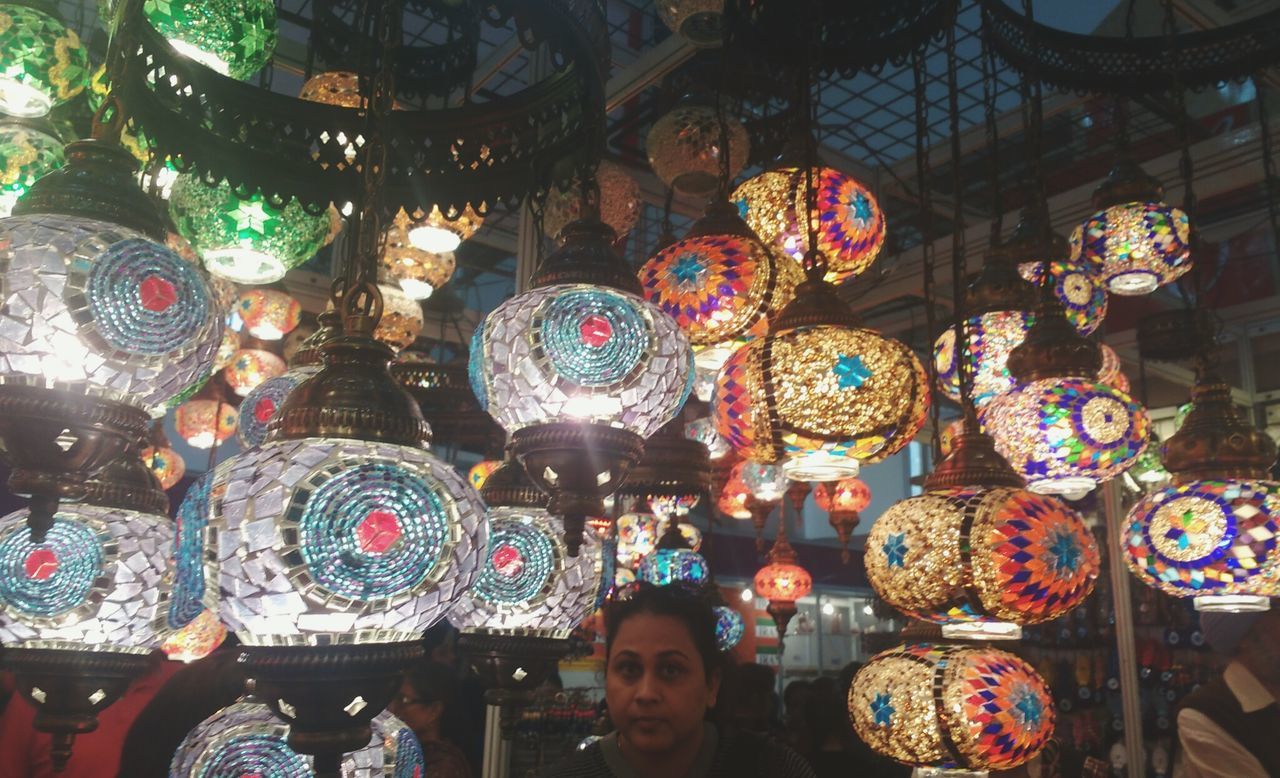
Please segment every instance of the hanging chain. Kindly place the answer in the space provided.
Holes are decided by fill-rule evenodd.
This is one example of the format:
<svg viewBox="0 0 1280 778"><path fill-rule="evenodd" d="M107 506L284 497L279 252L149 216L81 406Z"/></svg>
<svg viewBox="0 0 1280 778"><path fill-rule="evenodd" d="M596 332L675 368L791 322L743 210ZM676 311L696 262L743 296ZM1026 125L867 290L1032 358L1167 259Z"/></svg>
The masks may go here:
<svg viewBox="0 0 1280 778"><path fill-rule="evenodd" d="M1041 161L1042 153L1043 120L1042 89L1037 69L1033 59L1024 72L1024 82L1028 106L1028 163L1033 202L1040 203L1045 202L1047 194ZM1035 47L1035 27L1032 0L1023 0L1024 17L1026 21L1028 46Z"/></svg>
<svg viewBox="0 0 1280 778"><path fill-rule="evenodd" d="M1270 121L1264 96L1264 87L1256 73L1253 79L1255 90L1255 102L1259 116L1260 136L1264 183L1269 222L1273 233L1273 250L1280 250L1280 213L1277 206L1277 199L1280 195L1276 185L1277 179L1270 130Z"/></svg>
<svg viewBox="0 0 1280 778"><path fill-rule="evenodd" d="M1000 244L1003 227L1003 205L1000 180L999 136L995 109L996 95L998 88L998 82L994 48L988 44L987 15L982 13L982 34L980 39L983 43L982 76L986 142L989 153L988 167L992 217L990 227L989 243L993 246Z"/></svg>
<svg viewBox="0 0 1280 778"><path fill-rule="evenodd" d="M964 231L965 223L963 208L961 164L960 115L958 100L956 39L954 25L948 29L946 39L948 102L953 209L952 214L952 272L953 294L957 313L955 324L955 352L962 408L967 420L974 412L972 397L972 367L969 360L968 313L965 300L966 272Z"/></svg>
<svg viewBox="0 0 1280 778"><path fill-rule="evenodd" d="M821 95L821 80L817 64L820 60L821 40L821 25L818 18L817 0L809 0L807 7L809 18L808 28L815 33L805 48L806 55L799 77L799 99L801 116L805 126L805 210L807 245L802 261L806 277L812 281L820 280L826 275L829 265L827 258L818 246L818 235L820 218L815 173L818 169L817 139L818 117Z"/></svg>
<svg viewBox="0 0 1280 778"><path fill-rule="evenodd" d="M932 357L933 339L937 330L935 303L934 257L932 243L932 205L929 182L929 153L926 143L928 129L924 77L925 59L918 48L913 51L911 57L915 99L915 152L917 187L917 200L920 216L921 247L923 271L923 290L927 333L926 360L932 429L932 455L935 462L941 457L940 403L938 374L936 360Z"/></svg>

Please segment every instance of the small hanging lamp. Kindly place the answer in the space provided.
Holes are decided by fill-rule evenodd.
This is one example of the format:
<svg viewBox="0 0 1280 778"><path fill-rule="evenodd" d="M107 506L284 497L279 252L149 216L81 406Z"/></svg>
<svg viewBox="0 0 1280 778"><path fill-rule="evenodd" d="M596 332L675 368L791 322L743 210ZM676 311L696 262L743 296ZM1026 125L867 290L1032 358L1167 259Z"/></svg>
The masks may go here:
<svg viewBox="0 0 1280 778"><path fill-rule="evenodd" d="M828 513L829 521L836 533L842 547L842 560L846 565L850 561L849 542L860 520L860 513L870 505L872 495L869 487L861 480L855 477L843 479L837 482L825 482L817 484L814 488L815 501L819 508Z"/></svg>
<svg viewBox="0 0 1280 778"><path fill-rule="evenodd" d="M753 580L753 587L756 595L768 600L767 611L774 620L778 631L780 647L784 640L789 622L798 611L796 601L805 596L812 590L813 581L809 572L798 564L798 555L787 539L784 519L779 519L777 536L767 556L767 564L758 571Z"/></svg>

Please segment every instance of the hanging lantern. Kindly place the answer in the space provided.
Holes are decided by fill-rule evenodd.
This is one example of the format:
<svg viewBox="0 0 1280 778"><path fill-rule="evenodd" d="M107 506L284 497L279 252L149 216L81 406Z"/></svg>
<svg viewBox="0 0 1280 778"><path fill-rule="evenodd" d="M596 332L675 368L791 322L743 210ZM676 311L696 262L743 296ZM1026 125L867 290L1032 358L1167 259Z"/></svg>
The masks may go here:
<svg viewBox="0 0 1280 778"><path fill-rule="evenodd" d="M285 372L261 382L249 392L239 406L236 433L242 447L249 448L260 445L265 441L268 427L291 391L308 378L318 373L324 364L319 347L329 339L341 334L341 320L335 312L327 311L320 315L320 327L307 338L294 353Z"/></svg>
<svg viewBox="0 0 1280 778"><path fill-rule="evenodd" d="M1081 335L1091 335L1101 324L1106 316L1108 299L1106 289L1096 265L1084 262L1060 261L1039 261L1023 262L1018 265L1021 276L1038 288L1043 285L1046 265L1054 293L1063 307L1070 322Z"/></svg>
<svg viewBox="0 0 1280 778"><path fill-rule="evenodd" d="M945 457L953 451L955 442L960 434L963 434L965 421L963 417L952 421L943 428L939 440L939 444L940 454Z"/></svg>
<svg viewBox="0 0 1280 778"><path fill-rule="evenodd" d="M175 428L178 434L188 445L198 449L208 449L227 440L237 430L238 414L235 407L215 399L192 399L178 406L175 411Z"/></svg>
<svg viewBox="0 0 1280 778"><path fill-rule="evenodd" d="M702 48L712 48L721 46L723 33L724 0L660 0L657 5L659 17L669 30L679 35L695 47Z"/></svg>
<svg viewBox="0 0 1280 778"><path fill-rule="evenodd" d="M147 20L179 53L223 75L242 81L251 77L270 61L277 44L277 22L275 4L269 0L146 0L143 9Z"/></svg>
<svg viewBox="0 0 1280 778"><path fill-rule="evenodd" d="M640 560L655 551L661 526L659 519L653 515L640 513L627 513L618 518L616 524L617 531L616 558L619 565L634 569Z"/></svg>
<svg viewBox="0 0 1280 778"><path fill-rule="evenodd" d="M177 451L168 446L144 448L142 452L142 460L156 477L160 484L161 488L166 490L171 488L179 482L186 471L185 462Z"/></svg>
<svg viewBox="0 0 1280 778"><path fill-rule="evenodd" d="M278 719L267 705L251 696L246 696L202 721L184 738L174 755L170 767L170 776L201 776L205 778L240 778L249 776L307 778L316 775L312 758L295 752L288 744L290 726ZM370 738L365 746L345 756L341 763L340 775L344 778L379 778L390 776L409 778L427 775L421 745L411 729L392 714L384 711L372 719Z"/></svg>
<svg viewBox="0 0 1280 778"><path fill-rule="evenodd" d="M243 323L244 330L253 337L261 340L274 341L280 340L300 324L302 311L300 303L288 293L271 289L248 289L238 297L235 303L235 312Z"/></svg>
<svg viewBox="0 0 1280 778"><path fill-rule="evenodd" d="M378 284L382 295L382 315L374 334L375 339L390 346L395 352L411 345L421 333L425 324L421 304L396 287L385 284Z"/></svg>
<svg viewBox="0 0 1280 778"><path fill-rule="evenodd" d="M707 448L710 461L715 462L723 459L732 450L727 442L717 434L714 420L710 417L701 417L686 424L685 429L686 436L703 444Z"/></svg>
<svg viewBox="0 0 1280 778"><path fill-rule="evenodd" d="M470 468L468 472L468 481L474 489L479 492L490 475L498 469L503 464L503 460L483 460Z"/></svg>
<svg viewBox="0 0 1280 778"><path fill-rule="evenodd" d="M843 479L837 482L826 482L817 484L814 488L815 501L818 507L828 514L830 524L836 532L842 547L842 560L847 564L850 558L848 546L853 531L860 521L860 513L869 506L871 499L871 491L863 481L855 477Z"/></svg>
<svg viewBox="0 0 1280 778"><path fill-rule="evenodd" d="M798 556L787 540L784 528L785 522L780 520L778 535L767 557L767 564L758 571L753 580L753 588L757 596L768 600L767 611L774 620L777 627L780 643L784 639L789 621L797 613L796 601L805 596L812 590L812 578L808 571L798 564Z"/></svg>
<svg viewBox="0 0 1280 778"><path fill-rule="evenodd" d="M1124 393L1096 380L1102 359L1096 343L1083 338L1068 323L1055 296L1042 298L1035 325L1022 345L1013 350L1008 368L1021 385L993 400L984 411L983 424L994 439L999 452L1027 482L1028 489L1037 493L1082 496L1098 484L1122 473L1139 457L1147 445L1150 423L1145 410Z"/></svg>
<svg viewBox="0 0 1280 778"><path fill-rule="evenodd" d="M968 346L968 361L972 368L973 400L978 407L983 407L997 396L1012 389L1016 382L1009 372L1007 362L1010 352L1024 340L1033 320L1029 313L1022 311L996 311L969 318L966 323L966 338ZM941 389L948 398L958 402L960 398L960 364L956 347L955 328L950 326L935 340L934 360Z"/></svg>
<svg viewBox="0 0 1280 778"><path fill-rule="evenodd" d="M659 495L650 497L648 501L649 509L660 521L667 522L673 519L677 521L684 521L688 514L700 501L700 495L687 495L675 496ZM693 533L698 531L690 525L681 525L681 527L688 526ZM700 532L697 537L700 543Z"/></svg>
<svg viewBox="0 0 1280 778"><path fill-rule="evenodd" d="M664 586L679 582L696 586L700 586L708 581L710 573L706 560L694 550L686 548L659 548L641 559L635 570L637 580L645 581L656 586Z"/></svg>
<svg viewBox="0 0 1280 778"><path fill-rule="evenodd" d="M716 636L717 648L723 652L728 652L738 645L745 634L745 623L743 617L734 609L723 605L712 608L716 615Z"/></svg>
<svg viewBox="0 0 1280 778"><path fill-rule="evenodd" d="M0 218L10 216L15 203L43 175L62 166L65 162L63 143L55 136L52 126L9 119L0 122ZM0 77L0 103L3 103L3 77ZM0 19L4 13L0 9Z"/></svg>
<svg viewBox="0 0 1280 778"><path fill-rule="evenodd" d="M877 462L902 449L924 424L929 405L928 381L923 368L908 346L859 326L851 311L817 273L823 269L816 263L813 277L801 286L795 300L778 316L769 333L738 349L721 370L713 403L718 431L740 455L761 462L780 462L788 478L806 481L836 480L857 475L860 461Z"/></svg>
<svg viewBox="0 0 1280 778"><path fill-rule="evenodd" d="M667 186L690 197L708 196L716 191L721 175L721 119L715 107L699 105L687 105L674 108L656 121L646 135L646 150L650 164L658 178ZM729 148L729 178L736 176L748 163L750 142L746 129L734 117L724 116Z"/></svg>
<svg viewBox="0 0 1280 778"><path fill-rule="evenodd" d="M865 271L877 258L885 240L886 228L883 212L870 190L852 176L830 167L815 167L813 175L817 196L818 220L818 248L828 257L829 267L824 279L831 283L838 284ZM806 173L802 167L790 166L763 172L741 183L731 196L747 222L763 241L800 263L809 249L806 219Z"/></svg>
<svg viewBox="0 0 1280 778"><path fill-rule="evenodd" d="M1054 701L1046 683L1027 662L1011 654L993 649L915 644L876 654L856 675L848 696L849 715L859 738L877 753L940 777L985 775L987 770L1010 770L1034 758L1052 738L1055 720Z"/></svg>
<svg viewBox="0 0 1280 778"><path fill-rule="evenodd" d="M664 521L682 518L711 487L711 465L706 447L699 442L686 437L683 432L683 421L678 417L647 439L642 457L615 494L615 498L634 497Z"/></svg>
<svg viewBox="0 0 1280 778"><path fill-rule="evenodd" d="M1072 260L1096 265L1109 292L1121 295L1145 295L1187 273L1192 266L1189 217L1185 212L1164 202L1162 185L1128 158L1123 158L1110 172L1107 178L1093 193L1093 205L1096 210L1071 236Z"/></svg>
<svg viewBox="0 0 1280 778"><path fill-rule="evenodd" d="M268 284L282 279L288 270L310 259L323 244L330 225L325 215L311 215L296 201L291 201L281 209L271 205L258 193L242 200L225 181L212 187L191 174L182 174L174 181L169 202L170 215L180 234L196 249L210 273L240 284Z"/></svg>
<svg viewBox="0 0 1280 778"><path fill-rule="evenodd" d="M1271 597L1280 596L1280 559L1276 547L1280 529L1280 484L1270 479L1270 469L1276 459L1276 447L1269 435L1250 424L1234 406L1230 386L1202 365L1192 392L1193 407L1180 429L1161 447L1164 464L1173 477L1172 485L1150 493L1130 509L1121 538L1126 564L1143 582L1173 596L1194 599L1196 609L1203 611L1252 611L1269 609Z"/></svg>
<svg viewBox="0 0 1280 778"><path fill-rule="evenodd" d="M735 519L751 519L753 515L752 507L753 503L751 491L741 479L734 474L726 481L720 491L716 505L718 510L723 514ZM763 526L759 530L763 532Z"/></svg>
<svg viewBox="0 0 1280 778"><path fill-rule="evenodd" d="M481 406L510 432L513 449L537 484L552 496L550 511L564 516L567 536L580 536L586 516L603 516L602 498L616 490L640 458L644 440L673 418L692 390L693 359L686 337L670 318L641 298L635 276L612 248L612 231L597 220L581 220L564 227L561 246L544 260L529 290L503 303L476 329L470 354L471 384ZM566 537L571 556L577 552L577 537Z"/></svg>
<svg viewBox="0 0 1280 778"><path fill-rule="evenodd" d="M210 655L224 643L229 632L213 611L202 610L194 619L167 637L159 647L170 661L189 663L202 659Z"/></svg>
<svg viewBox="0 0 1280 778"><path fill-rule="evenodd" d="M64 104L81 93L88 84L90 74L88 53L76 33L54 16L34 6L0 3L0 112L17 117L37 117L46 115L53 107Z"/></svg>
<svg viewBox="0 0 1280 778"><path fill-rule="evenodd" d="M402 211L396 216L396 223L405 230L410 244L420 250L436 254L445 254L455 251L462 242L473 236L483 223L483 216L468 204L461 212L444 214L437 206L433 206L431 212L424 215L420 210L411 216Z"/></svg>
<svg viewBox="0 0 1280 778"><path fill-rule="evenodd" d="M641 206L639 185L623 166L609 160L601 160L595 172L595 179L599 189L599 208L601 221L611 227L619 238L628 234L638 221ZM556 187L550 192L544 207L542 228L545 234L554 240L565 225L580 218L582 199L580 191L576 186L566 190Z"/></svg>
<svg viewBox="0 0 1280 778"><path fill-rule="evenodd" d="M452 251L438 252L424 251L410 242L407 215L393 221L386 234L381 262L382 268L397 282L404 293L414 300L428 299L432 293L450 280L456 270L456 260Z"/></svg>
<svg viewBox="0 0 1280 778"><path fill-rule="evenodd" d="M237 395L246 396L265 381L283 374L287 369L285 362L278 356L268 351L255 348L242 348L234 354L230 363L223 371L227 384Z"/></svg>

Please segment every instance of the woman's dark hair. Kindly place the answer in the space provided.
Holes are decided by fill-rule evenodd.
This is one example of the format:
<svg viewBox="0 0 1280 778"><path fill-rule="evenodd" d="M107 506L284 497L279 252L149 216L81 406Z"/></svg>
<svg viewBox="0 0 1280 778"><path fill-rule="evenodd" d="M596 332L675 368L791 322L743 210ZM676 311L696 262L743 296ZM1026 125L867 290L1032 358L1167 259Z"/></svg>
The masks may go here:
<svg viewBox="0 0 1280 778"><path fill-rule="evenodd" d="M442 703L444 711L451 711L457 698L459 682L453 669L428 660L424 660L416 663L405 675L405 679L413 689L416 696L425 704Z"/></svg>
<svg viewBox="0 0 1280 778"><path fill-rule="evenodd" d="M621 625L634 616L644 613L674 618L685 626L700 657L708 677L722 671L724 662L717 647L716 634L716 616L711 606L704 598L684 587L678 586L644 586L633 590L627 597L611 600L606 606L604 614L606 637L606 656L610 656L614 642Z"/></svg>

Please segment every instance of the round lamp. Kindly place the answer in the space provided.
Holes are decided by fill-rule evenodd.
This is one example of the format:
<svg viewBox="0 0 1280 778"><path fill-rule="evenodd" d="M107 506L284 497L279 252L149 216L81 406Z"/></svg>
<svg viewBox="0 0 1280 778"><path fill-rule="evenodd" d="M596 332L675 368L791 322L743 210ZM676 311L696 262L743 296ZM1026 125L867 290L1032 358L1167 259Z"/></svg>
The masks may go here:
<svg viewBox="0 0 1280 778"><path fill-rule="evenodd" d="M715 428L715 421L710 417L701 417L685 424L685 433L688 438L702 443L707 447L710 460L714 462L722 459L731 452L731 448L728 444L718 433Z"/></svg>
<svg viewBox="0 0 1280 778"><path fill-rule="evenodd" d="M828 257L829 266L825 280L837 284L846 279L861 274L874 262L884 244L886 229L884 215L871 191L851 176L828 166L814 169L818 214L818 248ZM799 262L809 249L806 219L806 174L803 168L786 167L763 172L739 185L731 197L753 230L767 243Z"/></svg>
<svg viewBox="0 0 1280 778"><path fill-rule="evenodd" d="M236 432L238 421L237 409L229 404L212 399L193 399L180 404L175 411L175 428L178 434L188 445L198 449L208 449L223 442Z"/></svg>
<svg viewBox="0 0 1280 778"><path fill-rule="evenodd" d="M656 548L662 524L656 516L640 513L629 513L621 515L616 522L616 558L619 565L633 569L637 566L640 560L652 553Z"/></svg>
<svg viewBox="0 0 1280 778"><path fill-rule="evenodd" d="M9 120L0 122L0 218L10 216L15 202L43 175L62 166L65 161L62 142L54 135L52 127L46 127ZM3 84L0 76L0 101L3 101Z"/></svg>
<svg viewBox="0 0 1280 778"><path fill-rule="evenodd" d="M780 518L778 535L766 558L767 563L754 575L753 588L757 596L768 600L767 612L774 618L780 642L784 639L788 623L798 610L796 601L805 596L812 590L812 577L806 569L798 564L798 556L787 540L785 533L785 521Z"/></svg>
<svg viewBox="0 0 1280 778"><path fill-rule="evenodd" d="M1107 311L1107 290L1096 265L1077 261L1052 261L1048 262L1025 262L1018 265L1021 276L1039 288L1045 281L1045 268L1048 268L1049 281L1069 320L1081 335L1089 335L1097 329L1105 318Z"/></svg>
<svg viewBox="0 0 1280 778"><path fill-rule="evenodd" d="M291 392L306 379L318 373L323 365L320 348L323 343L341 333L341 321L334 312L325 312L320 315L320 327L309 335L292 355L285 372L261 382L249 392L239 406L236 434L244 449L260 445L265 441L269 425Z"/></svg>
<svg viewBox="0 0 1280 778"><path fill-rule="evenodd" d="M721 174L721 121L714 106L686 105L675 108L658 119L649 130L645 144L649 162L655 173L664 184L688 196L709 196L716 190ZM746 129L733 117L725 116L729 150L729 175L732 180L745 166L748 159L750 142Z"/></svg>
<svg viewBox="0 0 1280 778"><path fill-rule="evenodd" d="M46 115L53 107L63 104L80 94L88 84L90 75L88 53L76 33L51 14L32 6L0 3L0 112L17 117L37 117Z"/></svg>
<svg viewBox="0 0 1280 778"><path fill-rule="evenodd" d="M145 448L142 452L142 460L156 477L162 488L166 490L171 488L179 482L186 471L185 462L177 451L167 446Z"/></svg>
<svg viewBox="0 0 1280 778"><path fill-rule="evenodd" d="M269 351L253 348L242 348L234 354L224 373L227 384L236 394L243 397L267 380L282 375L288 369L283 359Z"/></svg>
<svg viewBox="0 0 1280 778"><path fill-rule="evenodd" d="M310 259L323 245L329 229L327 216L309 214L295 201L291 201L282 208L273 207L258 193L242 200L224 181L212 187L191 174L180 174L174 182L169 201L170 215L180 234L196 249L210 273L240 284L268 284L282 279L288 270Z"/></svg>
<svg viewBox="0 0 1280 778"><path fill-rule="evenodd" d="M450 280L456 270L456 259L452 252L431 252L418 248L409 239L407 216L405 219L396 219L387 230L381 262L382 268L397 282L404 293L414 300L425 299Z"/></svg>
<svg viewBox="0 0 1280 778"><path fill-rule="evenodd" d="M271 289L251 289L241 293L233 307L242 322L244 331L250 335L261 340L273 341L280 340L300 325L302 311L300 303L288 293Z"/></svg>
<svg viewBox="0 0 1280 778"><path fill-rule="evenodd" d="M504 464L502 460L484 460L471 467L468 472L468 481L472 487L479 491L492 473Z"/></svg>
<svg viewBox="0 0 1280 778"><path fill-rule="evenodd" d="M1024 340L1032 322L1030 313L1019 311L996 311L968 318L966 325L967 350L973 384L972 397L977 407L983 407L995 397L1012 389L1016 383L1006 366L1009 353ZM960 361L956 346L956 332L954 327L948 327L936 340L934 348L934 360L940 387L947 397L958 402L960 398Z"/></svg>
<svg viewBox="0 0 1280 778"><path fill-rule="evenodd" d="M742 480L739 474L732 473L722 486L716 502L717 509L723 514L735 519L751 519L753 514L752 509L753 502L751 491Z"/></svg>
<svg viewBox="0 0 1280 778"><path fill-rule="evenodd" d="M143 9L147 20L181 54L223 75L239 80L247 80L269 62L277 44L277 22L275 4L269 0L146 0Z"/></svg>
<svg viewBox="0 0 1280 778"><path fill-rule="evenodd" d="M595 179L599 189L599 203L600 219L620 237L627 235L638 221L641 208L639 185L623 166L609 160L602 160L595 171ZM582 200L581 194L576 186L566 190L556 187L551 191L544 206L542 231L554 240L564 226L580 217Z"/></svg>
<svg viewBox="0 0 1280 778"><path fill-rule="evenodd" d="M876 654L857 674L847 696L849 714L859 738L877 753L904 764L924 768L931 776L986 776L986 771L1014 769L1035 757L1054 735L1055 703L1046 683L1026 661L996 649L914 644Z"/></svg>
<svg viewBox="0 0 1280 778"><path fill-rule="evenodd" d="M635 570L637 579L658 586L663 586L679 582L699 586L709 581L710 572L706 560L694 550L682 548L660 548L641 559Z"/></svg>
<svg viewBox="0 0 1280 778"><path fill-rule="evenodd" d="M738 645L745 634L745 623L743 617L735 609L725 606L717 606L713 609L716 615L716 634L717 648L723 652L729 651Z"/></svg>
<svg viewBox="0 0 1280 778"><path fill-rule="evenodd" d="M829 522L836 533L842 547L842 560L847 564L850 558L848 544L860 520L860 513L868 507L872 497L870 488L860 479L853 477L834 482L825 482L817 484L814 488L814 496L817 506L828 514Z"/></svg>
<svg viewBox="0 0 1280 778"><path fill-rule="evenodd" d="M701 48L718 47L722 44L723 28L724 0L661 0L657 4L659 18L673 32L678 34L695 47Z"/></svg>

